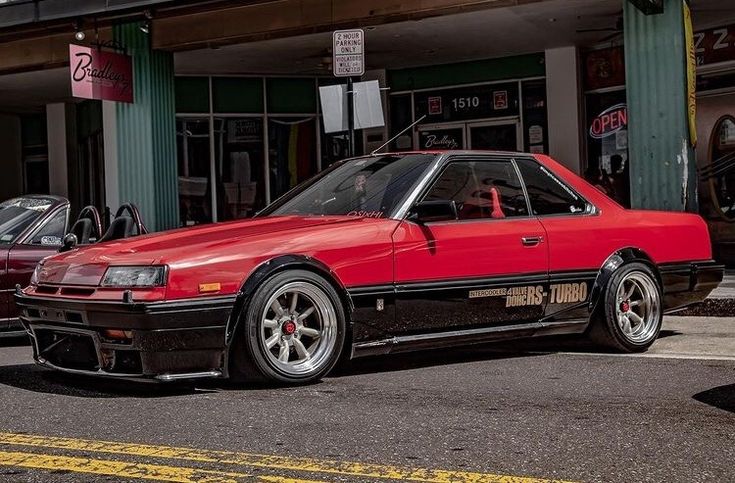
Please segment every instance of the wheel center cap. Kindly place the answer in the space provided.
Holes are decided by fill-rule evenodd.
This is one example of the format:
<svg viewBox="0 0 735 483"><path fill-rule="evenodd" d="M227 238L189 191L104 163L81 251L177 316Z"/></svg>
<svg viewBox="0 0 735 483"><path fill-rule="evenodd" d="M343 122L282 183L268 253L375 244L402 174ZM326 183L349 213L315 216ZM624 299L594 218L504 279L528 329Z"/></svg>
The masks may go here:
<svg viewBox="0 0 735 483"><path fill-rule="evenodd" d="M286 335L292 335L296 330L296 324L292 321L288 321L283 324L281 328L283 333Z"/></svg>
<svg viewBox="0 0 735 483"><path fill-rule="evenodd" d="M628 312L630 309L630 302L628 301L624 301L623 303L622 301L620 308L622 312Z"/></svg>

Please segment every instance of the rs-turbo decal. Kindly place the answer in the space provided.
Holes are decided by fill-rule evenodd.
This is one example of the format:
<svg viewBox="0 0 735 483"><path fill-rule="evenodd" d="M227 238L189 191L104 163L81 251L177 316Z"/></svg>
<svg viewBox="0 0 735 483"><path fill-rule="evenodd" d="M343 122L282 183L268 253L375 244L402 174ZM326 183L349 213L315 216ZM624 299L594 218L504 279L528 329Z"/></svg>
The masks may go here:
<svg viewBox="0 0 735 483"><path fill-rule="evenodd" d="M505 307L515 307L531 305L538 305L542 304L544 297L549 296L549 304L562 304L583 302L586 301L588 293L588 286L587 282L581 282L577 283L551 284L549 292L544 291L541 285L490 289L473 290L469 291L469 298L506 297Z"/></svg>

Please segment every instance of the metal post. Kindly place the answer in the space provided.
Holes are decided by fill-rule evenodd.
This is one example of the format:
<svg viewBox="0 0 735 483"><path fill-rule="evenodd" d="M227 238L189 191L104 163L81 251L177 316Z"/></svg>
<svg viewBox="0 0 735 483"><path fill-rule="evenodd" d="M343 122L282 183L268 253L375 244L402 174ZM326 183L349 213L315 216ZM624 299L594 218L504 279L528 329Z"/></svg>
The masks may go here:
<svg viewBox="0 0 735 483"><path fill-rule="evenodd" d="M347 77L347 101L348 123L348 157L351 157L355 156L355 140L354 117L354 106L353 101L354 97L353 85L353 81L352 77Z"/></svg>

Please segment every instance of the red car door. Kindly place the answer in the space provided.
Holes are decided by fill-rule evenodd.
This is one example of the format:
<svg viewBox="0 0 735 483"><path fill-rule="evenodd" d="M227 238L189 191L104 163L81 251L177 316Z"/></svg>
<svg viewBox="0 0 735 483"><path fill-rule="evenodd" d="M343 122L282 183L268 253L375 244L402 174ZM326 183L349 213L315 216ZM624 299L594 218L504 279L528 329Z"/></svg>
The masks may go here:
<svg viewBox="0 0 735 483"><path fill-rule="evenodd" d="M604 221L595 208L571 187L534 159L517 159L517 164L528 193L533 214L538 217L546 230L549 255L549 295L544 317L552 322L576 321L585 322L589 316L588 301L599 270L606 258L620 246L621 227L612 226Z"/></svg>
<svg viewBox="0 0 735 483"><path fill-rule="evenodd" d="M484 326L535 322L542 317L548 274L548 255L543 227L536 217L530 215L527 201L515 167L510 159L476 156L451 159L421 201L451 200L455 202L458 210L458 220L418 223L407 220L401 223L394 234L396 302L396 333L416 333L443 330L460 330Z"/></svg>

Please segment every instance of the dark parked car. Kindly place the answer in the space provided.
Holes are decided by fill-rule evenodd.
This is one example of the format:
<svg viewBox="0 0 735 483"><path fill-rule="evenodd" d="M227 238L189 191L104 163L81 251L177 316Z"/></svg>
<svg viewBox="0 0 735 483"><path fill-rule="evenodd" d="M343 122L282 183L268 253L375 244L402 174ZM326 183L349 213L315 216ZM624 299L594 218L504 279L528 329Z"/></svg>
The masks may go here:
<svg viewBox="0 0 735 483"><path fill-rule="evenodd" d="M8 200L0 204L0 256L3 262L0 283L0 336L12 336L25 334L18 320L18 313L13 296L15 284L27 285L38 261L57 252L62 245L64 235L68 232L70 204L68 200L62 197L46 195L29 195Z"/></svg>

